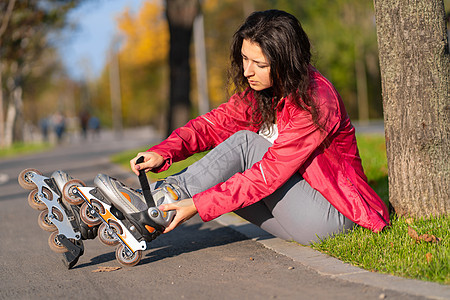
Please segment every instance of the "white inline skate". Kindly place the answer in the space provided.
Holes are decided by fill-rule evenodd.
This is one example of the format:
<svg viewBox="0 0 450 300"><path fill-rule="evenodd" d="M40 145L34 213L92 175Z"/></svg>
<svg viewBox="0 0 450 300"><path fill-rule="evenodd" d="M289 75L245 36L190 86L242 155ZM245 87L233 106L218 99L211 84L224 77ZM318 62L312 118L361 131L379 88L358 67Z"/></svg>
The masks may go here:
<svg viewBox="0 0 450 300"><path fill-rule="evenodd" d="M97 231L97 227L89 227L81 221L79 214L80 205L84 200L74 197L64 200L62 196L64 189L69 190L74 186L86 186L81 180L74 179L66 173L62 171L54 171L50 177L43 176L41 172L35 169L25 169L19 174L18 179L19 184L25 189L31 190L28 196L28 203L34 209L41 211L38 220L38 224L42 229L51 233L48 240L49 247L55 252L63 254L65 264L69 269L73 267L84 252L83 239L95 238Z"/></svg>
<svg viewBox="0 0 450 300"><path fill-rule="evenodd" d="M175 215L175 211L164 212L158 209L158 206L164 203L174 203L180 198L180 190L171 184L165 183L152 194L145 174L142 170L139 178L143 191L137 191L126 186L118 180L103 174L98 174L94 181L95 187L83 187L75 184L71 185L71 180L67 184L72 187L64 192L64 197L69 198L73 197L77 199L82 198L84 202L80 211L81 220L91 226L100 225L98 232L99 238L102 243L112 246L119 245L116 249L116 258L122 266L133 266L139 263L142 257L142 251L147 250L151 241L161 234L170 223Z"/></svg>

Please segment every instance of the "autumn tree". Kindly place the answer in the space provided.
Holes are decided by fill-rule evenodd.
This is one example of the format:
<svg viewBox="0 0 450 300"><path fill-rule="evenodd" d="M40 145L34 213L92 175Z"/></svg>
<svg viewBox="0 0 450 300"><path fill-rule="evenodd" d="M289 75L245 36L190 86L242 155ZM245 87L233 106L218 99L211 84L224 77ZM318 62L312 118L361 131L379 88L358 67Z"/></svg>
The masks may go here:
<svg viewBox="0 0 450 300"><path fill-rule="evenodd" d="M126 69L133 69L141 74L140 78L133 76L133 81L123 85L124 93L135 94L136 83L140 81L147 81L147 90L150 94L159 90L160 95L164 95L164 88L158 87L157 83L164 87L162 79L165 70L161 63L165 63L167 57L169 62L169 83L168 94L169 102L166 108L166 114L163 114L164 107L160 104L161 97L149 96L146 104L142 102L143 106L130 110L137 114L147 111L148 106L154 107L153 112L147 115L147 119L153 115L166 117L166 133L170 134L173 130L187 123L191 116L191 100L190 96L191 86L190 50L193 30L193 22L199 11L199 0L166 0L164 15L160 14L161 3L157 1L144 2L142 7L137 16L132 16L127 12L119 18L119 28L125 35L125 44L121 54L121 65ZM128 106L131 103L138 104L135 99L126 100ZM141 85L140 94L144 91Z"/></svg>
<svg viewBox="0 0 450 300"><path fill-rule="evenodd" d="M120 51L120 63L123 116L125 126L137 126L150 124L159 128L164 127L167 108L168 90L168 72L167 61L169 49L169 32L162 0L158 1L145 1L139 10L133 15L128 9L118 17L118 27L123 38L123 44ZM105 73L99 82L103 87L108 85L108 78ZM103 95L103 99L109 99L109 95ZM108 88L104 87L104 92L108 93ZM98 104L105 107L108 103Z"/></svg>
<svg viewBox="0 0 450 300"><path fill-rule="evenodd" d="M166 14L169 26L170 40L169 60L170 76L170 83L167 136L175 129L186 124L190 118L191 107L190 96L191 75L190 60L190 50L194 20L198 13L199 9L199 0L166 0Z"/></svg>
<svg viewBox="0 0 450 300"><path fill-rule="evenodd" d="M389 193L390 201L398 214L419 217L448 214L450 210L450 176L449 172L450 150L449 132L450 122L449 96L450 84L450 60L445 17L444 2L440 0L399 1L395 0L374 0L381 71L385 128L389 176Z"/></svg>
<svg viewBox="0 0 450 300"><path fill-rule="evenodd" d="M9 146L13 141L22 139L24 122L23 117L23 95L24 89L30 82L31 76L38 74L49 74L42 65L42 57L49 58L48 54L52 48L49 43L48 36L53 30L63 28L66 24L65 17L68 11L82 0L41 1L37 0L8 0L0 2L0 11L5 12L0 15L0 73L1 103L0 130L2 146ZM6 118L3 111L3 107L7 107Z"/></svg>

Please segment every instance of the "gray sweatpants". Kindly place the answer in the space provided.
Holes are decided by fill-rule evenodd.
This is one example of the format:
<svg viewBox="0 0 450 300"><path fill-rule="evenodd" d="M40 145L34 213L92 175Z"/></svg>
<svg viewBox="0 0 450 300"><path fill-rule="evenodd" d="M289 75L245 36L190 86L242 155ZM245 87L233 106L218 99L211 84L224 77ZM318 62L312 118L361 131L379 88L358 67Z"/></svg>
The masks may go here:
<svg viewBox="0 0 450 300"><path fill-rule="evenodd" d="M271 195L252 205L234 212L240 216L275 236L287 240L292 240L305 245L333 234L347 230L353 227L354 223L345 217L330 204L319 192L315 190L304 180L300 174L296 173L281 187ZM207 155L178 174L168 177L166 181L179 185L187 198L214 186L219 183L225 181L236 173L244 171L260 160L271 145L267 140L255 133L248 131L239 131L210 151Z"/></svg>

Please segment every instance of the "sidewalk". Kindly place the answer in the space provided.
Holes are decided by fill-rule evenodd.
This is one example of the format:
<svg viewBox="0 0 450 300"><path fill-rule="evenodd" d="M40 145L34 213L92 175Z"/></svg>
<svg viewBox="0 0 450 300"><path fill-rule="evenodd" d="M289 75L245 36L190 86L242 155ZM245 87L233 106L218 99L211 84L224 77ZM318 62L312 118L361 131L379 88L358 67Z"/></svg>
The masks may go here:
<svg viewBox="0 0 450 300"><path fill-rule="evenodd" d="M450 286L441 285L436 283L403 278L385 274L367 271L346 263L310 248L276 238L254 225L232 214L227 214L220 217L215 220L222 225L229 227L243 234L249 238L280 254L287 256L324 276L379 288L386 290L392 290L430 299L450 299Z"/></svg>

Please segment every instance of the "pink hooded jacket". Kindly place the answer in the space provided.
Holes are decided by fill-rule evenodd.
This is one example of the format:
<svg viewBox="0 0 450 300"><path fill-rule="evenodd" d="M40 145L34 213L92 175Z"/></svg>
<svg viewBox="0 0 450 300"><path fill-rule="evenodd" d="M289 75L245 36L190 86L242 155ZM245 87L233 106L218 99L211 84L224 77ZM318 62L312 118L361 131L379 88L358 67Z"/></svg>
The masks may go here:
<svg viewBox="0 0 450 300"><path fill-rule="evenodd" d="M364 173L356 142L355 132L339 95L329 81L312 68L310 89L320 111L319 122L324 125L322 132L313 122L311 114L295 105L290 97L282 98L277 107L277 117L278 137L261 160L242 173L237 173L226 181L193 196L194 203L202 220L209 221L221 215L250 205L269 195L284 184L295 172L299 172L305 180L345 216L354 222L375 232L381 231L389 222L389 215L386 205L370 187ZM166 162L156 172L164 171L174 162L182 160L195 153L211 149L238 131L245 130L256 132L260 129L250 122L253 107L245 103L255 101L252 91L247 96L249 101L242 101L237 94L231 97L229 101L208 113L190 121L184 126L176 130L163 142L149 149L163 156Z"/></svg>

